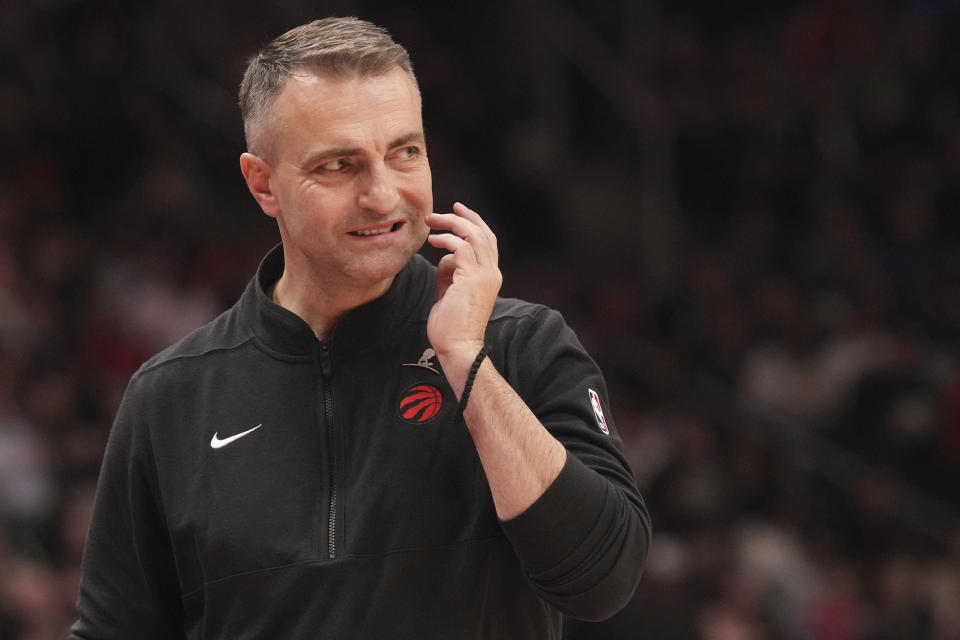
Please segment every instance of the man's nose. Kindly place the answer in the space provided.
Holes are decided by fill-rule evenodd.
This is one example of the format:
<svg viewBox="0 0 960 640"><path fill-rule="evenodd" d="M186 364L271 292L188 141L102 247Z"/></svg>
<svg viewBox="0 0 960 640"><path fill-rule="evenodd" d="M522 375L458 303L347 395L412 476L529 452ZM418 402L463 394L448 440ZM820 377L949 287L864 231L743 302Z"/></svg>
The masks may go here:
<svg viewBox="0 0 960 640"><path fill-rule="evenodd" d="M384 166L375 166L370 168L369 173L358 195L358 207L384 215L394 211L400 200L399 192L393 176L391 176L388 168Z"/></svg>

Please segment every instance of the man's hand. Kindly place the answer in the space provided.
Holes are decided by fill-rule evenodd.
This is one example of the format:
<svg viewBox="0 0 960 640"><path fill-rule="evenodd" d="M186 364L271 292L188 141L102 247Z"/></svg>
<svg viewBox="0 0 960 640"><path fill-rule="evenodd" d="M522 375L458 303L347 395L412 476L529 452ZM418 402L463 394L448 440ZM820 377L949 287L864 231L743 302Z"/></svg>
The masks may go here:
<svg viewBox="0 0 960 640"><path fill-rule="evenodd" d="M431 310L426 331L450 386L460 398L471 366L484 343L485 330L502 281L498 265L496 237L479 215L458 202L453 208L454 214L430 214L425 222L433 229L447 232L427 237L432 246L449 250L438 264L438 301ZM558 476L566 461L566 449L544 427L516 392L501 376L489 359L485 359L478 369L469 401L463 416L485 471L498 517L504 520L515 517L527 509Z"/></svg>
<svg viewBox="0 0 960 640"><path fill-rule="evenodd" d="M462 392L466 376L473 360L484 344L485 329L502 282L502 276L498 267L497 238L478 214L460 203L455 203L452 214L431 214L425 219L430 229L447 232L428 236L428 242L433 246L451 251L439 261L437 277L438 300L429 314L427 329L428 338L443 366L449 383L458 395Z"/></svg>

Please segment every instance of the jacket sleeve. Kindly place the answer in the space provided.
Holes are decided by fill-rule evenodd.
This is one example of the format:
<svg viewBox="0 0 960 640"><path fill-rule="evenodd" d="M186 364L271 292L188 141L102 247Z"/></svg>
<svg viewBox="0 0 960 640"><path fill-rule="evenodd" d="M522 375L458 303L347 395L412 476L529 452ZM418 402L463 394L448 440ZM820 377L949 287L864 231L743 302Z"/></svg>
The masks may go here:
<svg viewBox="0 0 960 640"><path fill-rule="evenodd" d="M622 444L610 415L606 386L599 369L558 313L544 308L526 321L527 329L518 331L506 350L503 365L507 378L543 424L567 449L567 461L559 475L539 499L522 514L501 524L519 557L529 580L540 596L571 617L597 621L612 616L630 601L640 578L646 558L652 530L649 514L623 455ZM591 391L596 395L603 418L595 412ZM601 422L610 433L604 433Z"/></svg>
<svg viewBox="0 0 960 640"><path fill-rule="evenodd" d="M146 424L137 407L138 382L135 376L125 394L108 441L95 497L91 524L81 565L81 576L77 606L78 618L71 630L68 640L146 639L172 639L184 637L182 609L175 566L165 523L159 505L155 472Z"/></svg>

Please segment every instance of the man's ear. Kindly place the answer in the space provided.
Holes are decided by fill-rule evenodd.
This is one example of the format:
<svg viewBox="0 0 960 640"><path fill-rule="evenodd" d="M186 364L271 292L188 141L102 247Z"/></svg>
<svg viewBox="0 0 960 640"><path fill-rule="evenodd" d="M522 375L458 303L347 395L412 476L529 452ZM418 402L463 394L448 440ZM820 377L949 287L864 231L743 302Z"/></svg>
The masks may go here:
<svg viewBox="0 0 960 640"><path fill-rule="evenodd" d="M276 218L279 213L279 204L271 186L272 169L269 164L258 156L246 152L241 154L240 159L241 170L249 190L267 216Z"/></svg>

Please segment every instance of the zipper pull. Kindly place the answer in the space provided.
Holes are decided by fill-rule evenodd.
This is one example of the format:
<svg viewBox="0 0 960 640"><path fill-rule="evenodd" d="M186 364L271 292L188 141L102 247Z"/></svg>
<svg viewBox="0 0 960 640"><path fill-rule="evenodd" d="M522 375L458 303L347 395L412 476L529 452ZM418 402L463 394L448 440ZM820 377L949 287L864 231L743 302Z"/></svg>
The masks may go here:
<svg viewBox="0 0 960 640"><path fill-rule="evenodd" d="M324 338L319 341L319 358L321 366L322 375L326 378L329 377L331 369L330 346L330 338Z"/></svg>

